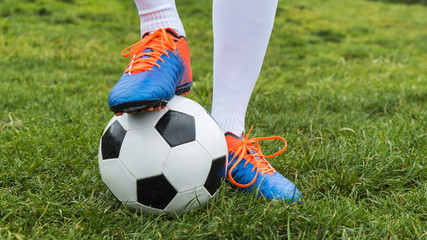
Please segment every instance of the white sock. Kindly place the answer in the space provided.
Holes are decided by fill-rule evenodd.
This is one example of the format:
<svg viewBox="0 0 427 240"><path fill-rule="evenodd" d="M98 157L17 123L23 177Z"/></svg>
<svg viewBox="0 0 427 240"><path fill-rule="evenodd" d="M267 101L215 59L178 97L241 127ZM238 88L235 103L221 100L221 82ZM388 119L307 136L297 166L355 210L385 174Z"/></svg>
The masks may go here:
<svg viewBox="0 0 427 240"><path fill-rule="evenodd" d="M134 0L137 7L140 18L140 26L141 36L148 32L153 32L161 28L170 28L174 30L179 36L185 36L184 28L178 14L175 3L175 0Z"/></svg>
<svg viewBox="0 0 427 240"><path fill-rule="evenodd" d="M213 0L213 7L214 54L213 75L213 88L212 115L224 132L229 131L239 135L245 130L245 116L248 103L254 87L259 75L273 26L278 0Z"/></svg>

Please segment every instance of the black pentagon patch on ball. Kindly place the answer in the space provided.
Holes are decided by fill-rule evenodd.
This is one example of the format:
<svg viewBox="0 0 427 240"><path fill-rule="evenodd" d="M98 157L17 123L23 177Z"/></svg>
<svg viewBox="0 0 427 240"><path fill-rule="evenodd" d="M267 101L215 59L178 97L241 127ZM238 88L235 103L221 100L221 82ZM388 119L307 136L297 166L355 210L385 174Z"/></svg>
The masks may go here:
<svg viewBox="0 0 427 240"><path fill-rule="evenodd" d="M221 184L221 180L224 178L225 174L225 170L226 156L219 158L213 160L211 168L209 174L205 183L204 186L209 192L212 195L214 195L216 191L220 188Z"/></svg>
<svg viewBox="0 0 427 240"><path fill-rule="evenodd" d="M118 121L115 121L107 130L102 137L101 145L101 149L102 155L103 160L108 159L114 158L118 158L120 151L122 143L126 134L126 131L121 125Z"/></svg>
<svg viewBox="0 0 427 240"><path fill-rule="evenodd" d="M186 143L190 142L195 141L195 121L194 117L187 114L175 111L167 111L158 122L155 127L157 130L171 147L174 147Z"/></svg>
<svg viewBox="0 0 427 240"><path fill-rule="evenodd" d="M137 201L144 205L153 207L159 209L163 209L170 203L177 193L176 189L175 189L163 175L159 175L153 177L137 180Z"/></svg>

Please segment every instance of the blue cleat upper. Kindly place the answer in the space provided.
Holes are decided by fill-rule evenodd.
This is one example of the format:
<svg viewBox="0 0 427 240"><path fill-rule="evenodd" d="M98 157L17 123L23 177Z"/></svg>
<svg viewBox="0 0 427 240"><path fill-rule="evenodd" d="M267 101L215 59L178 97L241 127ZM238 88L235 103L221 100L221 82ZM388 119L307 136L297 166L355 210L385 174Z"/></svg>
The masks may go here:
<svg viewBox="0 0 427 240"><path fill-rule="evenodd" d="M110 106L113 106L124 102L146 100L171 100L175 94L177 82L181 80L183 73L182 64L173 54L169 54L168 58L164 53L161 58L165 60L164 62L158 60L157 62L161 67L153 66L151 70L150 70L139 73L133 74L126 73L122 75L120 79L110 92L108 101Z"/></svg>
<svg viewBox="0 0 427 240"><path fill-rule="evenodd" d="M256 191L256 195L263 198L279 200L289 203L295 202L301 197L301 193L296 186L273 168L265 159L266 158L278 155L286 149L286 145L279 153L268 156L264 156L259 148L259 145L256 141L262 140L283 139L279 137L259 138L249 139L249 133L245 138L237 136L229 132L225 134L229 150L227 169L227 174L230 181L245 192L251 192Z"/></svg>
<svg viewBox="0 0 427 240"><path fill-rule="evenodd" d="M117 83L112 89L109 95L108 102L111 109L115 112L125 112L130 105L133 109L142 108L148 103L159 101L167 101L173 98L176 93L180 95L188 92L190 88L192 79L191 70L189 63L189 52L187 43L184 37L177 37L173 31L161 29L146 36L139 42L129 47L122 52L123 56L133 56L125 72Z"/></svg>

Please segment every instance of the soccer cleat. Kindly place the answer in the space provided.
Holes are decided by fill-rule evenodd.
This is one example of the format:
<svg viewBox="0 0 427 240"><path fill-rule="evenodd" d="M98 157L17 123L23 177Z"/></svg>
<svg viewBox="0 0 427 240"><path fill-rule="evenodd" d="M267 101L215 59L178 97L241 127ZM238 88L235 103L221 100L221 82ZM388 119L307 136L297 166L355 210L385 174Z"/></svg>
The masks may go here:
<svg viewBox="0 0 427 240"><path fill-rule="evenodd" d="M289 203L297 201L300 197L301 193L294 184L274 169L266 159L279 155L286 150L287 146L286 140L277 136L249 139L249 135L252 129L252 127L246 136L236 136L235 134L228 132L225 135L229 151L228 153L227 176L231 183L240 188L245 192L249 192L256 191L257 197L262 196L268 199L280 200ZM286 145L278 152L268 156L264 156L259 145L258 141L267 140L272 140L275 139L282 140Z"/></svg>
<svg viewBox="0 0 427 240"><path fill-rule="evenodd" d="M189 93L192 82L192 73L190 63L190 55L188 45L184 36L178 36L172 29L160 29L150 34L147 34L138 42L122 51L122 56L127 57L132 56L130 61L124 73L118 82L112 89L109 95L108 101L110 108L116 115L120 115L124 113L132 113L140 111L150 111L164 108L169 100L175 95L185 95Z"/></svg>

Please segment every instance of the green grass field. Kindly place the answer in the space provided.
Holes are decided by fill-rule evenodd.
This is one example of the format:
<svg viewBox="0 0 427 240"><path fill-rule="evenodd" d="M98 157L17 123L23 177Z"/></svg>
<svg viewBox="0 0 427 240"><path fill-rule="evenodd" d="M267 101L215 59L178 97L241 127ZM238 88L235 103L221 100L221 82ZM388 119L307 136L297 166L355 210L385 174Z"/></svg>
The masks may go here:
<svg viewBox="0 0 427 240"><path fill-rule="evenodd" d="M275 25L261 75L252 97L247 117L247 126L254 125L253 136L279 135L287 139L289 146L287 152L270 161L275 168L297 184L304 194L303 203L289 205L243 195L226 184L216 199L204 208L172 219L162 216L140 216L130 212L117 201L101 181L97 160L99 137L112 115L108 108L107 99L110 90L123 72L128 60L121 57L119 51L139 40L139 19L133 1L129 0L56 0L0 0L0 239L277 239L427 239L427 7L424 0L417 4L407 4L397 1L334 0L280 0ZM189 41L193 65L194 83L190 97L210 110L212 83L212 54L211 1L179 0L177 4ZM281 149L278 142L263 144L266 153Z"/></svg>

